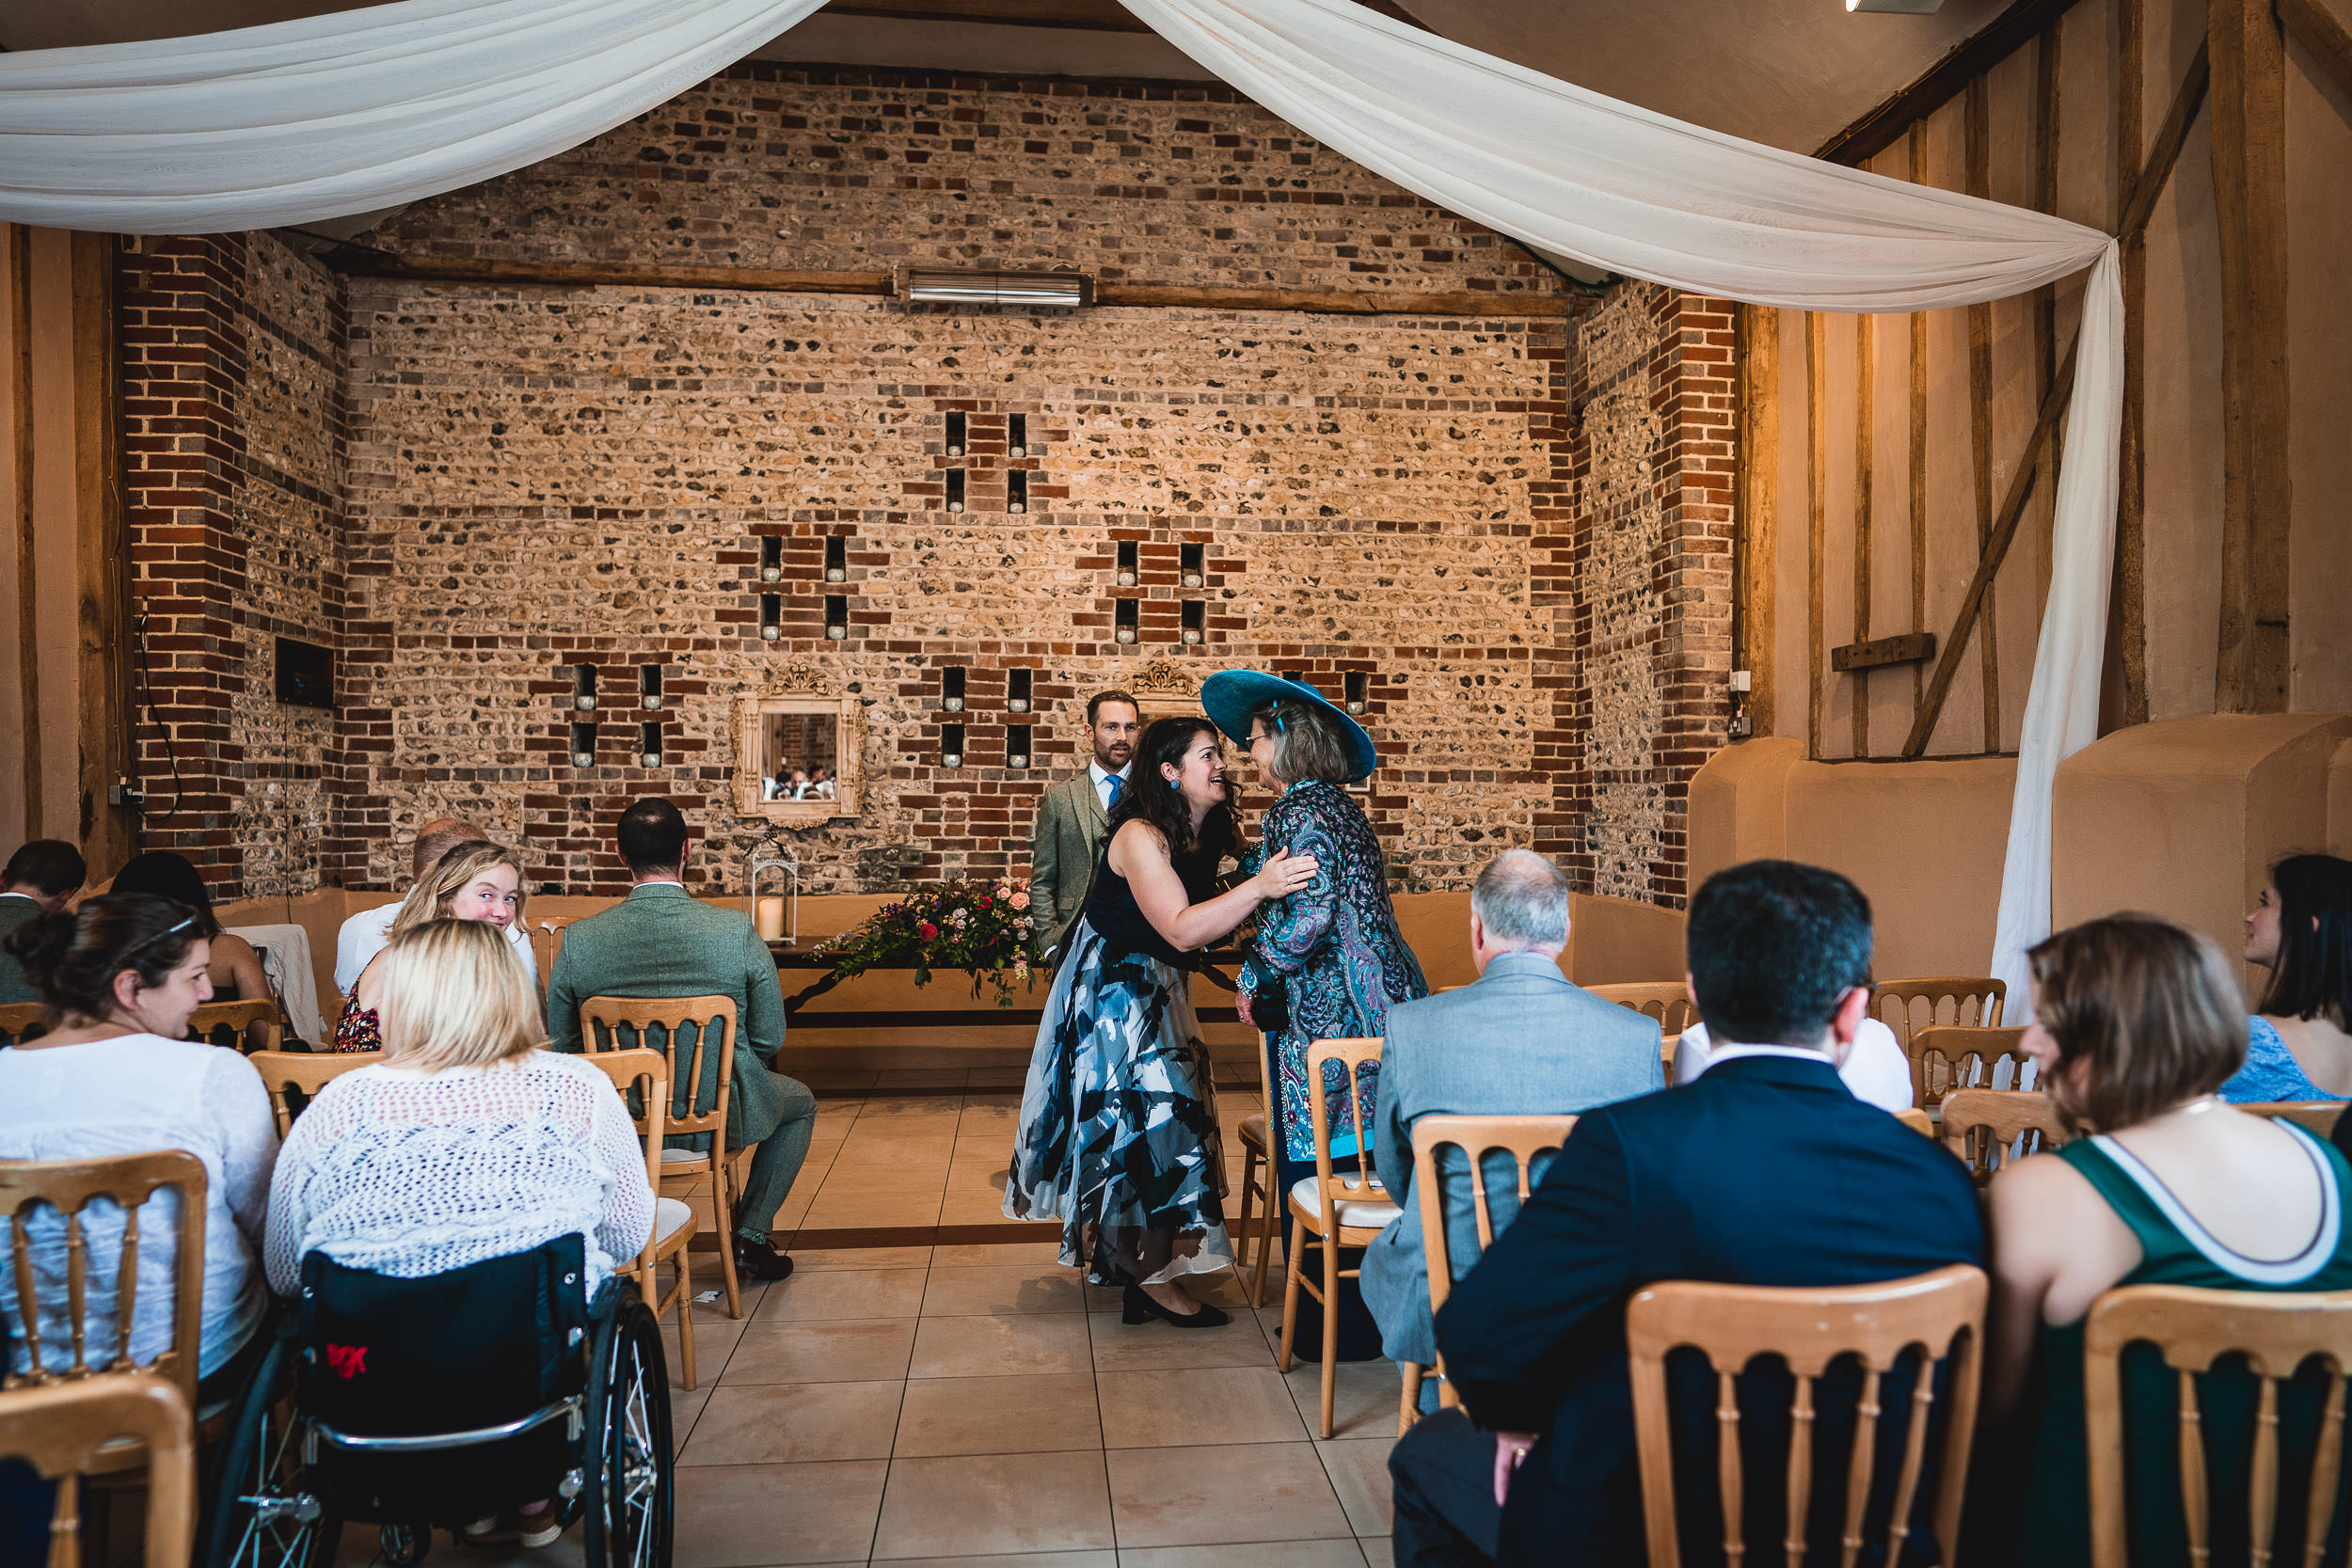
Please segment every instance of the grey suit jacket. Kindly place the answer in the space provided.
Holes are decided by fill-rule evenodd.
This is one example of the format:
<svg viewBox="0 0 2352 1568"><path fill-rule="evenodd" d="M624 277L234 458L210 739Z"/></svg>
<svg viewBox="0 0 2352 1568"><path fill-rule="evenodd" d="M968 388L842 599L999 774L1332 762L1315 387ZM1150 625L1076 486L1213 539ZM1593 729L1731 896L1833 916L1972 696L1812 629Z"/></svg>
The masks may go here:
<svg viewBox="0 0 2352 1568"><path fill-rule="evenodd" d="M1405 1212L1365 1251L1361 1292L1383 1335L1383 1351L1393 1359L1430 1365L1436 1355L1422 1218L1424 1195L1413 1184L1412 1125L1423 1115L1571 1115L1664 1087L1658 1021L1595 998L1565 978L1551 959L1536 953L1498 955L1475 985L1392 1006L1388 1016L1375 1152L1376 1168L1393 1198L1400 1194ZM1445 1150L1448 1254L1454 1278L1468 1273L1479 1251L1473 1196L1458 1151ZM1490 1217L1498 1234L1518 1212L1516 1165L1508 1151L1495 1151L1484 1164ZM1539 1180L1551 1156L1538 1156L1532 1176Z"/></svg>
<svg viewBox="0 0 2352 1568"><path fill-rule="evenodd" d="M1038 952L1060 946L1081 913L1096 863L1107 834L1107 817L1089 774L1084 768L1074 777L1056 782L1041 796L1035 818L1031 850L1031 906L1044 916L1036 936Z"/></svg>
<svg viewBox="0 0 2352 1568"><path fill-rule="evenodd" d="M596 995L650 998L726 995L739 1011L726 1143L731 1148L755 1144L772 1132L781 1119L784 1100L768 1068L786 1036L785 1010L773 958L742 912L700 902L675 883L637 887L618 905L567 927L548 990L548 1025L554 1049L578 1053L583 1047L579 1006ZM718 1053L706 1052L691 1105L704 1111L715 1104L720 1067ZM687 1110L686 1085L673 1090L673 1110ZM675 1141L685 1148L703 1141L707 1134L688 1134Z"/></svg>
<svg viewBox="0 0 2352 1568"><path fill-rule="evenodd" d="M40 997L25 980L20 964L14 957L0 949L0 1004L16 1004L40 1001ZM0 896L0 938L4 938L42 912L40 904L31 898L20 895Z"/></svg>

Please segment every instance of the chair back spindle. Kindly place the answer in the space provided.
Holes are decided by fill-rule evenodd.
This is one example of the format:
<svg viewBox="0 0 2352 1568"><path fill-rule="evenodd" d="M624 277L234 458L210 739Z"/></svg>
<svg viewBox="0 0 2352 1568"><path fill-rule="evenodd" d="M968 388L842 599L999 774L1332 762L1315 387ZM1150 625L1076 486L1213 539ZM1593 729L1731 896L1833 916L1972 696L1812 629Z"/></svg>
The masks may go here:
<svg viewBox="0 0 2352 1568"><path fill-rule="evenodd" d="M1759 1358L1779 1357L1795 1382L1786 1487L1787 1525L1782 1544L1789 1568L1802 1563L1809 1535L1817 1384L1836 1362L1852 1355L1863 1371L1840 1529L1841 1561L1850 1568L1865 1546L1866 1513L1873 1490L1884 1379L1911 1354L1918 1356L1883 1560L1899 1562L1925 1477L1927 1434L1936 1393L1933 1363L1948 1359L1948 1416L1931 1515L1942 1561L1955 1560L1968 1447L1975 1424L1987 1277L1974 1266L1952 1265L1918 1276L1874 1285L1815 1290L1665 1282L1639 1291L1628 1305L1626 1329L1651 1568L1677 1568L1681 1561L1666 1377L1666 1357L1677 1349L1696 1350L1716 1374L1717 1470L1725 1559L1738 1566L1747 1554L1738 1377Z"/></svg>
<svg viewBox="0 0 2352 1568"><path fill-rule="evenodd" d="M1421 1194L1421 1214L1433 1320L1445 1304L1457 1271L1451 1256L1441 1150L1451 1146L1461 1153L1467 1164L1480 1253L1492 1244L1496 1231L1484 1165L1487 1153L1509 1150L1517 1164L1516 1197L1522 1208L1533 1191L1534 1161L1539 1154L1563 1148L1578 1118L1574 1116L1430 1116L1416 1119L1412 1131L1415 1189ZM1458 1407L1458 1398L1445 1375L1441 1354L1436 1366L1441 1407Z"/></svg>
<svg viewBox="0 0 2352 1568"><path fill-rule="evenodd" d="M1967 1088L1952 1090L1941 1101L1941 1134L1947 1148L1967 1166L1973 1181L1980 1187L2013 1159L2054 1148L2069 1140L2047 1096L2041 1089L2009 1090Z"/></svg>
<svg viewBox="0 0 2352 1568"><path fill-rule="evenodd" d="M628 998L600 995L585 999L580 1009L582 1041L591 1053L643 1047L661 1052L667 1062L672 1101L665 1117L669 1134L724 1133L732 1079L732 1047L739 1022L733 999L717 995L673 998ZM698 1104L707 1050L717 1057L716 1090L711 1104Z"/></svg>
<svg viewBox="0 0 2352 1568"><path fill-rule="evenodd" d="M192 1012L185 1037L242 1052L246 1049L247 1030L256 1023L265 1025L265 1041L260 1049L277 1053L282 1043L283 1027L278 1002L272 996L252 999L201 1004Z"/></svg>
<svg viewBox="0 0 2352 1568"><path fill-rule="evenodd" d="M1348 1200L1388 1201L1372 1196L1378 1182L1374 1171L1365 1117L1360 1071L1362 1064L1379 1062L1384 1042L1380 1037L1322 1039L1309 1043L1306 1054L1308 1095L1325 1224L1336 1228L1338 1203ZM1352 1180L1337 1177L1331 1145L1327 1065L1340 1063L1345 1074L1350 1120L1356 1139L1354 1157L1356 1172Z"/></svg>
<svg viewBox="0 0 2352 1568"><path fill-rule="evenodd" d="M1922 1109L1939 1107L1946 1095L1962 1088L2016 1089L2028 1061L2022 1050L2023 1028L1982 1028L1938 1025L1920 1029L1910 1036L1904 1047L1912 1073L1915 1105Z"/></svg>
<svg viewBox="0 0 2352 1568"><path fill-rule="evenodd" d="M1912 1036L1920 1030L1942 1025L1992 1028L2000 1026L2006 1001L2006 982L1992 976L1926 976L1885 981L1878 986L1872 1004L1872 1015L1888 1025L1907 1049Z"/></svg>
<svg viewBox="0 0 2352 1568"><path fill-rule="evenodd" d="M302 1109L328 1083L348 1071L383 1061L382 1053L331 1053L256 1052L247 1058L260 1074L270 1096L279 1138L283 1141Z"/></svg>

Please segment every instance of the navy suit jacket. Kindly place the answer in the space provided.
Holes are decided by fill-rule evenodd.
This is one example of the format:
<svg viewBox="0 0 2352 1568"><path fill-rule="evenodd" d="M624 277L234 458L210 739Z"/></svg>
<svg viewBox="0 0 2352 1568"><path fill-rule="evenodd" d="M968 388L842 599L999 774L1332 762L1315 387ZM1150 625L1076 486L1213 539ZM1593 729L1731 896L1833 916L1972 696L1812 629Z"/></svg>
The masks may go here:
<svg viewBox="0 0 2352 1568"><path fill-rule="evenodd" d="M1976 1192L1952 1155L1885 1112L1854 1100L1829 1061L1761 1056L1721 1061L1692 1085L1586 1113L1517 1218L1453 1292L1436 1323L1438 1343L1464 1405L1480 1427L1541 1433L1514 1482L1502 1522L1502 1561L1642 1563L1645 1557L1623 1329L1624 1303L1643 1286L1674 1279L1788 1287L1846 1285L1897 1279L1961 1261L1984 1266L1988 1253ZM1692 1352L1669 1361L1684 1549L1720 1552L1711 1380ZM1740 1380L1750 1479L1746 1489L1751 1551L1778 1559L1781 1484L1755 1467L1759 1449L1787 1448L1787 1375L1759 1371ZM1820 1486L1842 1492L1844 1465L1817 1466L1813 1528L1827 1531L1832 1562L1841 1510L1821 1507ZM1890 1491L1899 1450L1900 1422L1883 1422L1879 1487ZM1820 1441L1851 1429L1851 1394L1841 1421L1824 1379ZM1888 1380L1881 1403L1897 1411L1899 1389Z"/></svg>

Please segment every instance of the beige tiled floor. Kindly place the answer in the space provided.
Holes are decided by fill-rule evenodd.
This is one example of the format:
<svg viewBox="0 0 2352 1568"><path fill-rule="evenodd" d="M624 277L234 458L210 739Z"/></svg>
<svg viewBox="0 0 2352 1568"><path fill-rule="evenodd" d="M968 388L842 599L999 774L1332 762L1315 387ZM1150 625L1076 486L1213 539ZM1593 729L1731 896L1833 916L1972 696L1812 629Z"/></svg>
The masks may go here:
<svg viewBox="0 0 2352 1568"><path fill-rule="evenodd" d="M699 1388L675 1388L677 1568L968 1563L974 1568L1390 1568L1387 1459L1394 1428L1398 1377L1387 1361L1339 1369L1336 1439L1314 1441L1318 1368L1274 1370L1279 1308L1247 1309L1230 1275L1214 1282L1233 1321L1214 1331L1122 1324L1116 1293L1086 1288L1047 1239L1009 1244L797 1248L793 1278L745 1288L742 1322L714 1303L695 1311ZM980 1147L1009 1153L1012 1091L900 1095L828 1107L835 1143L807 1212L899 1201L908 1169L937 1170L923 1201L946 1202ZM338 1561L358 1568L374 1554L373 1533L353 1528ZM516 1561L561 1568L580 1556L576 1537ZM1219 1108L1229 1124L1254 1107L1254 1098L1229 1091ZM663 1327L675 1383L677 1331Z"/></svg>

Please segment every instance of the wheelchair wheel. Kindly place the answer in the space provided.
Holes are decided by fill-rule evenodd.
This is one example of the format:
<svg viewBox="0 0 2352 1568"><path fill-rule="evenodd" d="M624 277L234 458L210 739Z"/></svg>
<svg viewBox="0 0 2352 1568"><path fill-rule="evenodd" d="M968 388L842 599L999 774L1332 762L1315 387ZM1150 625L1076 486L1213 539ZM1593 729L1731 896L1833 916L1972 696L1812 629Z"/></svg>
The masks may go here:
<svg viewBox="0 0 2352 1568"><path fill-rule="evenodd" d="M591 1366L587 1405L589 1423L583 1449L585 1483L580 1497L587 1568L669 1568L672 1552L673 1505L673 1441L666 1366L655 1319L640 1299L631 1293L599 1332Z"/></svg>
<svg viewBox="0 0 2352 1568"><path fill-rule="evenodd" d="M402 1524L385 1524L379 1528L378 1539L381 1554L391 1568L414 1568L428 1556L432 1542L432 1531L429 1524L421 1520Z"/></svg>
<svg viewBox="0 0 2352 1568"><path fill-rule="evenodd" d="M234 1420L221 1449L197 1561L206 1568L323 1568L333 1560L342 1523L308 1487L305 1467L287 1416L295 1355L290 1340L276 1337L239 1399Z"/></svg>

